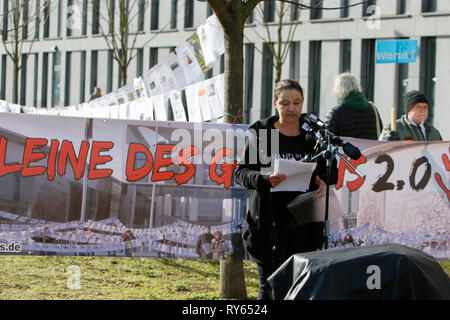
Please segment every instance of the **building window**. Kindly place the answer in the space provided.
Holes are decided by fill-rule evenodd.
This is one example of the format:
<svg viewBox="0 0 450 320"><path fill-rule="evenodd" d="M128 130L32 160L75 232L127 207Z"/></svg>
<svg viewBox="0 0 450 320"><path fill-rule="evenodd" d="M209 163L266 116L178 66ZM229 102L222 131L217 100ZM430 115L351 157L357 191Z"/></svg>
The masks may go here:
<svg viewBox="0 0 450 320"><path fill-rule="evenodd" d="M264 1L264 22L267 23L274 22L275 20L275 3L272 1Z"/></svg>
<svg viewBox="0 0 450 320"><path fill-rule="evenodd" d="M46 109L47 105L48 83L48 61L49 53L45 52L44 51L43 58L42 76L41 89L41 107Z"/></svg>
<svg viewBox="0 0 450 320"><path fill-rule="evenodd" d="M87 0L83 0L82 15L82 35L86 35L87 33L87 14L88 2Z"/></svg>
<svg viewBox="0 0 450 320"><path fill-rule="evenodd" d="M61 70L61 53L55 52L53 55L53 59L55 59L53 67L53 96L52 107L59 105L60 96L61 88L61 72L57 72L58 69ZM64 105L69 106L70 104L70 74L72 62L72 52L68 51L66 53L66 73L64 79Z"/></svg>
<svg viewBox="0 0 450 320"><path fill-rule="evenodd" d="M185 0L185 5L184 24L184 28L191 28L193 27L194 17L194 0Z"/></svg>
<svg viewBox="0 0 450 320"><path fill-rule="evenodd" d="M57 12L58 16L57 21L57 37L60 37L61 35L61 21L62 9L62 5L61 0L58 0L57 7Z"/></svg>
<svg viewBox="0 0 450 320"><path fill-rule="evenodd" d="M44 32L43 36L44 38L48 38L49 37L50 29L50 1L49 1L45 4L43 12L44 20L44 28L43 32Z"/></svg>
<svg viewBox="0 0 450 320"><path fill-rule="evenodd" d="M108 52L107 65L107 92L112 92L113 84L113 54L112 50L109 50ZM93 89L93 86L92 87Z"/></svg>
<svg viewBox="0 0 450 320"><path fill-rule="evenodd" d="M311 7L314 7L310 9L310 20L319 19L323 18L322 17L322 0L311 0Z"/></svg>
<svg viewBox="0 0 450 320"><path fill-rule="evenodd" d="M273 79L273 55L268 43L263 44L262 63L262 77L261 94L262 92L261 99L261 117L265 118L272 115L272 101Z"/></svg>
<svg viewBox="0 0 450 320"><path fill-rule="evenodd" d="M376 0L370 0L364 3L363 4L363 9L362 16L365 17L371 16L375 11L373 6L376 6Z"/></svg>
<svg viewBox="0 0 450 320"><path fill-rule="evenodd" d="M178 4L178 0L172 0L171 3L171 13L170 28L172 29L176 29L177 27L177 16Z"/></svg>
<svg viewBox="0 0 450 320"><path fill-rule="evenodd" d="M243 120L245 124L250 122L250 109L252 108L253 100L252 101L253 93L254 66L254 57L255 45L251 43L245 44L244 55L245 53L244 66L244 110L243 114L245 115Z"/></svg>
<svg viewBox="0 0 450 320"><path fill-rule="evenodd" d="M209 4L207 4L207 17L211 16L214 12L213 11L213 10Z"/></svg>
<svg viewBox="0 0 450 320"><path fill-rule="evenodd" d="M85 101L85 97L86 95L85 91L86 83L86 51L82 51L81 54L81 60L80 65L81 63L80 78L80 95L79 102L81 103Z"/></svg>
<svg viewBox="0 0 450 320"><path fill-rule="evenodd" d="M91 91L97 85L98 73L98 52L97 50L93 50L91 53L91 70L90 87ZM109 80L109 75L108 78Z"/></svg>
<svg viewBox="0 0 450 320"><path fill-rule="evenodd" d="M29 20L29 3L30 2L26 1L22 4L23 6L23 10L22 14L23 18L23 30L22 35L23 39L28 39L28 24L31 23L27 20Z"/></svg>
<svg viewBox="0 0 450 320"><path fill-rule="evenodd" d="M159 0L152 0L151 5L151 30L158 30L159 26Z"/></svg>
<svg viewBox="0 0 450 320"><path fill-rule="evenodd" d="M67 22L66 31L66 36L71 36L72 34L71 26ZM69 12L69 10L68 9L67 16L67 20L65 21L69 21L73 13L74 12ZM68 0L67 3L67 8L70 8L73 4L73 0Z"/></svg>
<svg viewBox="0 0 450 320"><path fill-rule="evenodd" d="M397 0L397 4L396 13L399 14L404 14L406 11L406 0Z"/></svg>
<svg viewBox="0 0 450 320"><path fill-rule="evenodd" d="M299 17L299 13L300 13L298 5L292 4L291 3L290 12L290 20L293 21L298 21ZM294 0L294 2L298 3L300 1L298 0Z"/></svg>
<svg viewBox="0 0 450 320"><path fill-rule="evenodd" d="M5 53L3 56L2 54L1 69L1 86L0 99L5 100L6 98L6 82L7 56Z"/></svg>
<svg viewBox="0 0 450 320"><path fill-rule="evenodd" d="M299 72L300 62L300 42L292 42L290 45L290 68L289 75L291 79L299 80L300 76Z"/></svg>
<svg viewBox="0 0 450 320"><path fill-rule="evenodd" d="M427 12L433 12L437 11L437 0L422 0L422 12L426 13Z"/></svg>
<svg viewBox="0 0 450 320"><path fill-rule="evenodd" d="M38 96L38 73L39 59L39 55L40 54L36 53L34 55L34 74L33 93L33 106L38 106L37 100Z"/></svg>
<svg viewBox="0 0 450 320"><path fill-rule="evenodd" d="M375 68L375 59L376 43L375 39L366 39L362 41L361 62L361 86L365 95L368 100L373 101L374 97L374 90Z"/></svg>
<svg viewBox="0 0 450 320"><path fill-rule="evenodd" d="M351 68L351 40L342 40L340 43L340 61L339 72L342 73L346 72L350 72Z"/></svg>
<svg viewBox="0 0 450 320"><path fill-rule="evenodd" d="M319 115L320 111L320 96L321 74L321 41L311 41L309 51L309 68L308 72L309 76L308 91L308 112L314 113L315 115Z"/></svg>
<svg viewBox="0 0 450 320"><path fill-rule="evenodd" d="M39 15L35 14L36 18L35 19L35 26L34 35L34 39L39 39L39 35L40 19ZM36 2L35 12L39 12L40 10L40 3L41 2L37 1Z"/></svg>
<svg viewBox="0 0 450 320"><path fill-rule="evenodd" d="M349 0L341 0L341 4L340 15L341 18L345 18L349 17L349 9L351 9L347 6L349 6Z"/></svg>
<svg viewBox="0 0 450 320"><path fill-rule="evenodd" d="M421 59L420 72L421 76L420 83L420 89L424 94L427 98L429 102L429 115L428 122L432 124L433 123L434 113L435 89L436 81L436 37L426 37L421 39Z"/></svg>
<svg viewBox="0 0 450 320"><path fill-rule="evenodd" d="M57 51L53 53L53 63L52 74L53 76L52 81L53 79L52 86L52 92L53 94L51 103L52 107L56 106L60 104L61 86L61 52ZM65 58L70 60L70 54L69 54Z"/></svg>
<svg viewBox="0 0 450 320"><path fill-rule="evenodd" d="M402 64L397 64L398 71L397 86L398 91L397 100L397 118L399 118L403 115L405 114L405 108L403 96L408 92L408 82L409 64L407 63L400 63Z"/></svg>
<svg viewBox="0 0 450 320"><path fill-rule="evenodd" d="M158 48L150 48L150 53L149 62L150 68L151 68L158 63Z"/></svg>
<svg viewBox="0 0 450 320"><path fill-rule="evenodd" d="M110 0L108 8L109 13L108 23L109 21L109 32L110 34L114 32L115 16L115 0Z"/></svg>
<svg viewBox="0 0 450 320"><path fill-rule="evenodd" d="M92 34L97 34L99 33L100 21L100 1L98 0L93 0L92 7L93 5L92 14Z"/></svg>
<svg viewBox="0 0 450 320"><path fill-rule="evenodd" d="M28 58L27 54L22 54L21 58L22 62L22 65L20 77L20 104L23 106L27 105L26 104L26 84L27 76L26 78L27 72L27 58Z"/></svg>
<svg viewBox="0 0 450 320"><path fill-rule="evenodd" d="M248 17L245 23L248 24L253 24L254 22L254 11L252 11Z"/></svg>
<svg viewBox="0 0 450 320"><path fill-rule="evenodd" d="M136 55L137 62L136 77L140 77L143 73L143 58L144 54L143 53L144 49L143 48L139 48L138 50L137 48L137 57Z"/></svg>
<svg viewBox="0 0 450 320"><path fill-rule="evenodd" d="M9 13L8 15L9 7L9 2L8 0L4 0L3 3L3 24L2 37L3 41L6 41L8 38L8 19Z"/></svg>
<svg viewBox="0 0 450 320"><path fill-rule="evenodd" d="M144 25L145 11L146 1L144 0L139 0L138 17L138 31L143 31L144 29Z"/></svg>
<svg viewBox="0 0 450 320"><path fill-rule="evenodd" d="M224 64L225 58L224 60L224 55L223 53L220 57L220 72L221 74L224 73Z"/></svg>

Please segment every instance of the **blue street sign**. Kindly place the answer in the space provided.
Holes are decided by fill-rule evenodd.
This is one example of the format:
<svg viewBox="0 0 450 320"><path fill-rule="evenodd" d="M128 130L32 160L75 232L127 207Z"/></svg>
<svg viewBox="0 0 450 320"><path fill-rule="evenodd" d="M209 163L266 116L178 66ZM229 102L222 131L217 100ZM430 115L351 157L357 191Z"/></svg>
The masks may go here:
<svg viewBox="0 0 450 320"><path fill-rule="evenodd" d="M376 63L411 63L416 62L417 54L417 46L418 48L417 40L378 40L376 47Z"/></svg>

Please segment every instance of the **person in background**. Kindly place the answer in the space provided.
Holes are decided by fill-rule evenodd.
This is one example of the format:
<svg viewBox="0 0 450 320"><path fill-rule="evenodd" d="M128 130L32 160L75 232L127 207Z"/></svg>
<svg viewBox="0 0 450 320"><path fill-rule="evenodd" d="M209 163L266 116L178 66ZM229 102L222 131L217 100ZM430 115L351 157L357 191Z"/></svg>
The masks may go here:
<svg viewBox="0 0 450 320"><path fill-rule="evenodd" d="M402 117L395 122L395 129L393 132L391 125L384 129L380 137L380 140L386 140L393 141L397 140L408 141L441 141L443 140L438 130L426 121L428 119L429 111L429 104L427 99L424 94L417 90L413 90L403 95L406 113Z"/></svg>
<svg viewBox="0 0 450 320"><path fill-rule="evenodd" d="M364 139L378 140L383 125L377 109L372 102L368 101L362 93L362 89L357 80L354 76L348 73L342 73L335 77L334 92L338 102L338 105L332 108L326 117L327 124L329 131L338 136L350 137Z"/></svg>
<svg viewBox="0 0 450 320"><path fill-rule="evenodd" d="M91 101L101 97L101 89L99 87L95 86L94 88L94 92L93 93L90 97L89 101Z"/></svg>
<svg viewBox="0 0 450 320"><path fill-rule="evenodd" d="M203 234L201 234L198 238L196 242L196 251L199 257L205 259L211 259L212 257L211 248L210 250L211 241L212 241L214 237L210 232L210 227L206 226Z"/></svg>
<svg viewBox="0 0 450 320"><path fill-rule="evenodd" d="M242 235L242 226L238 225L236 229L236 232L232 233L231 238L232 251L232 255L233 259L237 260L241 260L245 259L245 251L243 246Z"/></svg>
<svg viewBox="0 0 450 320"><path fill-rule="evenodd" d="M226 244L225 240L222 237L221 231L217 231L214 233L214 237L211 242L211 250L213 259L220 259L225 258L225 254Z"/></svg>

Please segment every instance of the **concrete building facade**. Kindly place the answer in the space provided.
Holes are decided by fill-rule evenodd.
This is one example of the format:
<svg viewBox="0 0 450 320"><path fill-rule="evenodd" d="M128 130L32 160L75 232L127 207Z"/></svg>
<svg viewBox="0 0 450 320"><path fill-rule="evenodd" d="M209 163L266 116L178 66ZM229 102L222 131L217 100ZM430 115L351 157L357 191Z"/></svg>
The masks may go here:
<svg viewBox="0 0 450 320"><path fill-rule="evenodd" d="M300 81L305 93L304 111L313 112L323 119L336 102L332 89L334 77L341 72L349 71L360 80L365 94L378 107L384 126L391 122L391 107L397 106L399 116L403 111L400 97L404 92L415 89L423 91L430 100L430 122L439 129L445 141L450 138L450 114L448 110L450 74L450 0L374 0L364 4L337 10L325 10L329 8L349 5L360 2L351 0L323 0L321 10L297 10L290 6L283 33L286 40L289 24L298 24L289 47L289 53L282 71L282 78L292 77ZM108 28L107 22L95 18L107 15L108 7L115 1L105 0L53 0L39 29L30 26L22 52L26 54L34 36L35 38L27 63L20 73L18 104L39 107L69 106L87 101L95 84L99 86L104 94L120 87L120 72L101 33ZM128 79L131 81L163 59L177 46L185 41L213 12L207 3L193 0L130 1L130 16L136 17L130 22L132 34L137 32L136 55L128 69ZM267 19L271 36L269 41L265 27L258 22L262 19L256 9L245 28L244 51L244 123L250 123L274 113L272 105L272 91L275 72L272 64L263 56L267 51L264 44L276 38L278 2L262 1L259 6ZM416 63L402 64L375 64L376 40L409 39L418 41L418 56ZM0 99L13 102L13 63L0 45ZM205 75L205 79L223 72L223 59L219 59ZM32 16L35 1L30 1L27 15ZM2 13L8 12L8 0L3 0ZM3 14L3 30L11 23ZM315 6L316 0L304 0L305 4Z"/></svg>

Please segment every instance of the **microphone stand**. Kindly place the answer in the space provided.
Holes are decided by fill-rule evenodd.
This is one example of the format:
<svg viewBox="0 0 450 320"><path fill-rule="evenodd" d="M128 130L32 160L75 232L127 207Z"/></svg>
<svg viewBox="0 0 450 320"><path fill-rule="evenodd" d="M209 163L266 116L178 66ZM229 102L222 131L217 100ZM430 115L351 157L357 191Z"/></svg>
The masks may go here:
<svg viewBox="0 0 450 320"><path fill-rule="evenodd" d="M345 161L360 177L364 178L367 176L358 169L349 161L338 151L338 147L331 144L329 133L328 135L328 130L325 130L325 133L327 141L327 148L312 158L313 161L321 155L326 161L327 170L326 181L326 202L325 209L324 232L324 250L328 249L328 240L330 232L329 219L328 221L329 213L329 193L330 181L331 175L332 163L336 156Z"/></svg>

